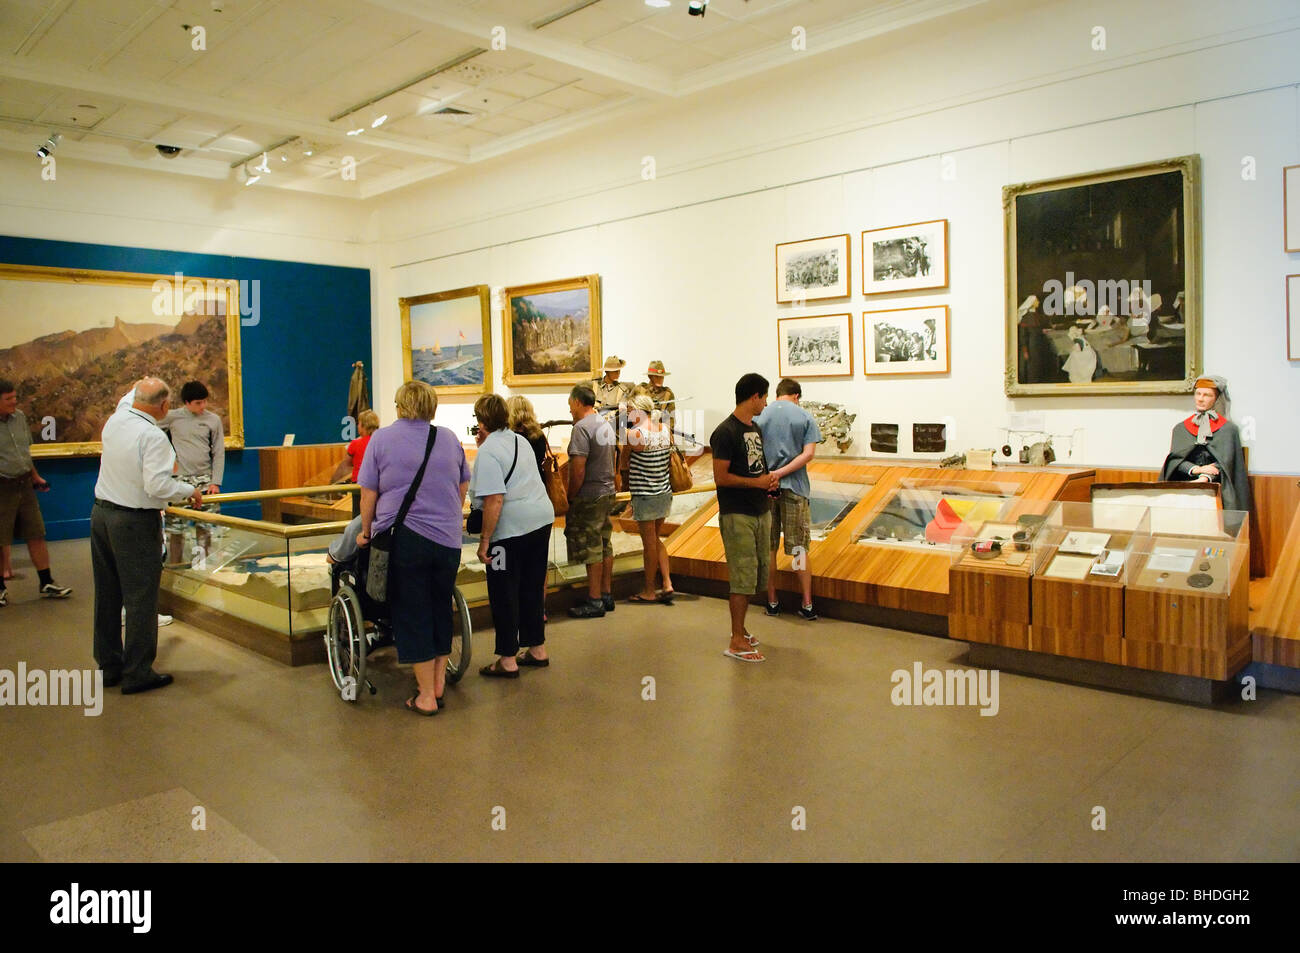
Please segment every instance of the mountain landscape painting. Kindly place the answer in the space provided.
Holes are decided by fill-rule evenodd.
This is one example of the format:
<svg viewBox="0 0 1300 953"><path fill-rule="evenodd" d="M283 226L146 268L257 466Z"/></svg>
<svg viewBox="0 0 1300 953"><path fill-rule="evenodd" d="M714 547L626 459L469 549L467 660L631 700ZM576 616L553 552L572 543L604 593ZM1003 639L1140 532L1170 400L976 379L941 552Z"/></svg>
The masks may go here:
<svg viewBox="0 0 1300 953"><path fill-rule="evenodd" d="M98 453L101 432L117 401L135 381L146 376L158 376L173 388L172 406L179 406L180 387L188 380L202 380L210 392L209 409L222 417L227 447L243 447L242 406L238 373L238 305L233 291L214 281L207 290L178 295L156 293L156 285L174 277L0 266L0 377L15 382L20 409L27 418L36 456Z"/></svg>
<svg viewBox="0 0 1300 953"><path fill-rule="evenodd" d="M596 275L583 278L507 290L506 328L507 384L577 383L599 375L599 284Z"/></svg>

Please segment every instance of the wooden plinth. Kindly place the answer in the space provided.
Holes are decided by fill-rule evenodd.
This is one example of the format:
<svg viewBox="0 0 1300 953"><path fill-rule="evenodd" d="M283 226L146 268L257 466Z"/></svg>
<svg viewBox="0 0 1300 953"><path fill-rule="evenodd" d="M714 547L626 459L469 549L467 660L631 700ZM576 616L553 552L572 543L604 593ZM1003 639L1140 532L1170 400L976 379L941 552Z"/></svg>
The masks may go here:
<svg viewBox="0 0 1300 953"><path fill-rule="evenodd" d="M1157 590L1129 586L1124 597L1124 632L1123 665L1219 680L1229 679L1251 662L1252 647L1249 625L1249 564L1248 547L1237 547L1231 571L1230 590L1225 594L1199 593L1183 589Z"/></svg>
<svg viewBox="0 0 1300 953"><path fill-rule="evenodd" d="M1032 583L1032 610L1033 624L1029 646L1033 651L1114 664L1123 664L1124 610L1124 590L1122 584L1113 581L1067 580L1036 576Z"/></svg>
<svg viewBox="0 0 1300 953"><path fill-rule="evenodd" d="M991 645L972 643L967 658L969 664L1079 684L1193 703L1206 706L1228 701L1240 696L1236 682L1176 674ZM1003 683L1003 710L1007 707L1008 689Z"/></svg>
<svg viewBox="0 0 1300 953"><path fill-rule="evenodd" d="M159 594L159 611L173 616L208 633L234 643L273 660L292 666L321 663L327 659L322 633L318 632L296 637L267 628L200 604L163 588Z"/></svg>
<svg viewBox="0 0 1300 953"><path fill-rule="evenodd" d="M1014 572L1004 568L982 567L972 559L964 558L952 567L949 576L948 612L950 637L959 640L1027 650L1030 646L1031 606L1031 590L1028 572Z"/></svg>

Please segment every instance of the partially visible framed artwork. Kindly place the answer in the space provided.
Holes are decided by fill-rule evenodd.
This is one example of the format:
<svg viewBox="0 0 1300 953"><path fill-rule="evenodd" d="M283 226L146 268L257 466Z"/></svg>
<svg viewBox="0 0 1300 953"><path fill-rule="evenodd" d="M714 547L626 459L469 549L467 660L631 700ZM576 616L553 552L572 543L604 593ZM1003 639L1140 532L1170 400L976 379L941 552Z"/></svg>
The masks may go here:
<svg viewBox="0 0 1300 953"><path fill-rule="evenodd" d="M863 313L864 331L863 335L865 358L864 369L867 376L932 374L947 373L950 369L949 324L949 306L943 305L872 311Z"/></svg>
<svg viewBox="0 0 1300 953"><path fill-rule="evenodd" d="M851 292L851 264L850 237L848 233L776 245L776 303L786 303L848 297Z"/></svg>
<svg viewBox="0 0 1300 953"><path fill-rule="evenodd" d="M1284 167L1284 247L1286 252L1300 252L1300 165Z"/></svg>
<svg viewBox="0 0 1300 953"><path fill-rule="evenodd" d="M1300 274L1286 276L1287 351L1287 359L1291 361L1300 361Z"/></svg>
<svg viewBox="0 0 1300 953"><path fill-rule="evenodd" d="M822 377L852 376L853 369L852 314L838 314L779 318L778 324L779 376L800 379Z"/></svg>
<svg viewBox="0 0 1300 953"><path fill-rule="evenodd" d="M99 437L119 398L138 380L152 374L172 387L172 406L178 406L180 388L189 380L201 380L210 392L208 409L221 416L228 450L244 447L240 350L239 281L231 279L0 265L0 377L15 382L20 409L31 427L33 456L51 457L99 454Z"/></svg>
<svg viewBox="0 0 1300 953"><path fill-rule="evenodd" d="M404 381L420 380L433 386L440 395L475 395L489 393L492 383L490 289L486 284L399 299L401 318Z"/></svg>
<svg viewBox="0 0 1300 953"><path fill-rule="evenodd" d="M600 283L598 274L506 288L503 328L504 384L511 386L537 386L580 383L598 377L601 364Z"/></svg>
<svg viewBox="0 0 1300 953"><path fill-rule="evenodd" d="M1201 368L1200 219L1199 157L1185 156L1125 168L1004 187L1006 275L1005 391L1008 396L1055 396L1190 393Z"/></svg>
<svg viewBox="0 0 1300 953"><path fill-rule="evenodd" d="M866 231L862 232L863 280L863 295L870 295L944 288L948 287L948 220L942 219Z"/></svg>

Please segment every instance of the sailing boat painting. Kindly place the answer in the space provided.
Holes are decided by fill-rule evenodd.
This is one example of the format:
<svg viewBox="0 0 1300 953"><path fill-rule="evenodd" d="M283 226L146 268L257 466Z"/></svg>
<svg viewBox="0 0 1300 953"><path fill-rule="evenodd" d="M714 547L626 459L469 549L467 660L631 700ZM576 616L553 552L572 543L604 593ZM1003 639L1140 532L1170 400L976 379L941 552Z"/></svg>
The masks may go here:
<svg viewBox="0 0 1300 953"><path fill-rule="evenodd" d="M406 379L421 380L437 388L440 393L485 393L490 387L490 336L488 291L485 285L458 291L401 299Z"/></svg>

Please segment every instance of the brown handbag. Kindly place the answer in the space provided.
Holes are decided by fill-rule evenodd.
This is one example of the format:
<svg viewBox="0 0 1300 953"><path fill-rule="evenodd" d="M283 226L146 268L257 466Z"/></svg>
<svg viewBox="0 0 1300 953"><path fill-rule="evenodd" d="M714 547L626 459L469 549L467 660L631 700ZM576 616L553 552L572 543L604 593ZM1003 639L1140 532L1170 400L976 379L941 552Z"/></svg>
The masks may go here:
<svg viewBox="0 0 1300 953"><path fill-rule="evenodd" d="M674 445L670 452L670 484L672 492L681 492L691 489L693 485L693 476L689 467L686 462L680 448Z"/></svg>
<svg viewBox="0 0 1300 953"><path fill-rule="evenodd" d="M567 493L567 472L560 466L554 453L548 445L542 466L542 473L543 481L557 517L565 515L569 507Z"/></svg>

